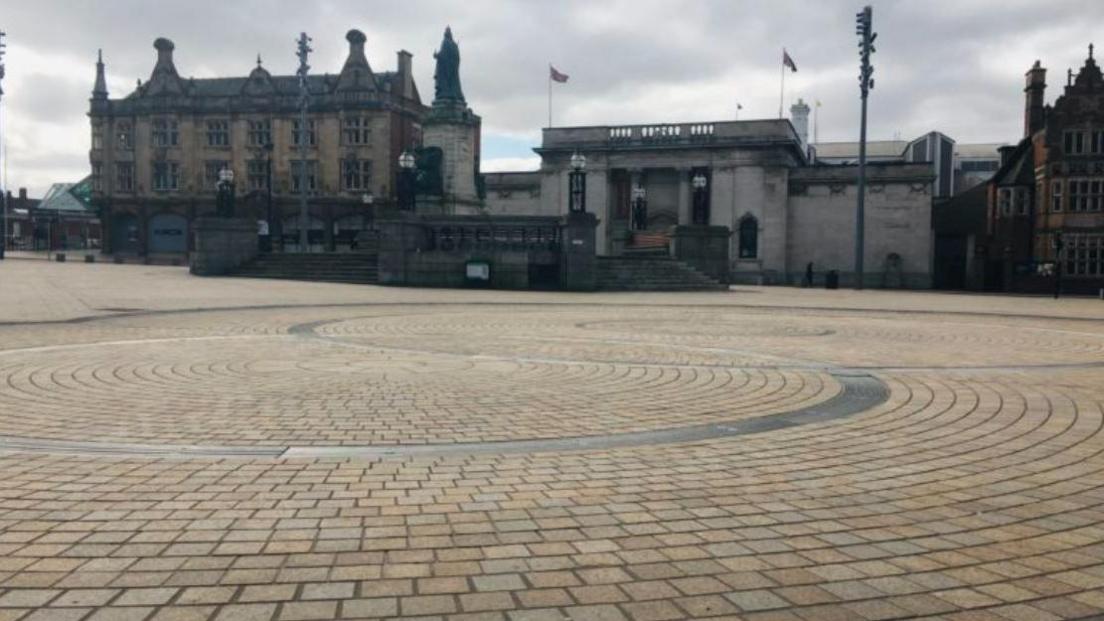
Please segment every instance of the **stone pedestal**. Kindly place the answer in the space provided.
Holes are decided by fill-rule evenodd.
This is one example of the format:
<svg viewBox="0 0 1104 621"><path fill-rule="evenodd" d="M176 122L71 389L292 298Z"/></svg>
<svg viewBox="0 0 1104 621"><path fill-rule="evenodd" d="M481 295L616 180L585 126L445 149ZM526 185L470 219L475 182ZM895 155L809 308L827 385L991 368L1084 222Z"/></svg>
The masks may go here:
<svg viewBox="0 0 1104 621"><path fill-rule="evenodd" d="M674 258L723 283L729 283L729 240L731 233L728 227L721 226L681 225L672 228L672 254Z"/></svg>
<svg viewBox="0 0 1104 621"><path fill-rule="evenodd" d="M256 257L258 253L257 225L255 220L205 217L195 219L193 226L195 237L195 250L190 256L190 272L195 275L208 276L224 275L230 273Z"/></svg>
<svg viewBox="0 0 1104 621"><path fill-rule="evenodd" d="M423 144L428 147L439 147L443 154L442 169L443 195L440 200L443 213L452 215L478 214L482 206L476 186L478 136L481 124L481 119L461 102L435 102L423 126Z"/></svg>
<svg viewBox="0 0 1104 621"><path fill-rule="evenodd" d="M562 289L574 291L594 291L597 287L597 260L596 233L598 221L593 213L569 213L563 220L561 240L562 247L560 261L560 280Z"/></svg>

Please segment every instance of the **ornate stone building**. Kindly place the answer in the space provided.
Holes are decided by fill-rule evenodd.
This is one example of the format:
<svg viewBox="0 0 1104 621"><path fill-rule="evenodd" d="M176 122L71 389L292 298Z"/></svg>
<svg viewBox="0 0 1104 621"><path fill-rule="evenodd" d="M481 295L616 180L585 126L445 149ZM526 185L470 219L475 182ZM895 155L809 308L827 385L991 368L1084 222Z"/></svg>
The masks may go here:
<svg viewBox="0 0 1104 621"><path fill-rule="evenodd" d="M1077 75L1068 70L1065 89L1052 105L1045 105L1046 69L1037 61L1026 74L1024 136L1017 146L1004 148L1002 165L988 185L988 242L985 249L984 285L989 289L1042 291L1051 290L1060 265L1066 291L1093 293L1104 287L1104 76L1095 61L1091 45L1088 57Z"/></svg>
<svg viewBox="0 0 1104 621"><path fill-rule="evenodd" d="M351 29L346 36L350 51L339 73L309 75L310 105L308 127L300 129L298 76L271 76L259 59L246 77L199 79L181 77L173 60L174 43L161 37L154 42L158 58L149 79L123 98L110 99L100 58L90 105L92 141L90 157L96 200L104 220L106 252L172 256L189 251L192 220L215 211L215 183L223 166L235 171L237 214L266 220L269 186L275 215L272 225L292 245L297 239L300 191L309 194L311 250L322 250L347 244L357 232L368 226L376 210L392 203L398 154L421 144L422 123L429 110L422 102L412 74L410 52L399 51L394 72L374 72L364 54L365 34ZM299 160L299 140L307 141L309 154L305 164ZM301 189L298 171L306 165L307 185Z"/></svg>

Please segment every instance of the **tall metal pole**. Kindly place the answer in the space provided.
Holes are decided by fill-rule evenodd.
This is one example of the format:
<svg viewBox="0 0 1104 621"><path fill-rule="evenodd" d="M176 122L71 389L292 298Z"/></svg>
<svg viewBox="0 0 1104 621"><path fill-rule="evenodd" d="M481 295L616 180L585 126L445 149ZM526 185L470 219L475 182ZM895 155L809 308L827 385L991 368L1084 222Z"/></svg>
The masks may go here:
<svg viewBox="0 0 1104 621"><path fill-rule="evenodd" d="M7 188L8 179L6 173L3 176L3 182L0 186L0 201L2 201L2 205L0 205L0 260L5 259L5 252L8 241L8 218L9 204ZM5 74L3 59L5 52L6 45L2 40L6 36L6 32L0 31L0 83L3 79ZM7 154L5 149L3 163L6 171L7 162L6 159ZM0 145L3 144L3 134L0 130ZM2 84L0 84L0 99L3 94ZM0 113L2 113L2 105L0 105Z"/></svg>
<svg viewBox="0 0 1104 621"><path fill-rule="evenodd" d="M861 61L861 69L859 78L861 95L861 115L858 176L855 245L855 266L854 270L855 288L861 290L864 285L864 244L865 222L864 218L867 118L867 103L869 92L873 87L873 68L870 64L870 54L874 52L873 43L877 35L872 32L872 8L868 5L856 17L856 31L860 38L859 44Z"/></svg>
<svg viewBox="0 0 1104 621"><path fill-rule="evenodd" d="M308 130L308 107L310 97L308 83L308 72L310 68L307 62L309 54L312 50L309 46L311 39L305 32L301 32L297 47L297 54L300 63L297 73L299 80L300 97L299 122L299 130L298 134L300 167L299 174L300 204L299 225L300 230L299 241L299 252L307 252L309 248L309 238L308 234L309 220L309 214L307 194L308 190Z"/></svg>

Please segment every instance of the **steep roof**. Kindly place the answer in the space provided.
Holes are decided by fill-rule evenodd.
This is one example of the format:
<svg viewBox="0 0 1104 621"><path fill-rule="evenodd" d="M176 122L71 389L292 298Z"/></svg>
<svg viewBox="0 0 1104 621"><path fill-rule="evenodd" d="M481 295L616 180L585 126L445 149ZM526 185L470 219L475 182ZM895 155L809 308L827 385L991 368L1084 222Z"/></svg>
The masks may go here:
<svg viewBox="0 0 1104 621"><path fill-rule="evenodd" d="M241 95L245 86L249 81L250 77L228 77L226 78L192 78L185 80L185 95L191 97L208 98L233 97ZM308 89L313 94L323 94L335 90L339 76L330 74L308 75ZM287 75L285 76L271 76L271 82L277 95L299 95L299 80L297 75ZM374 75L380 85L391 82L391 87L396 93L401 86L398 82L399 75L394 72L379 72ZM147 84L143 84L127 95L127 99L140 97L144 95Z"/></svg>

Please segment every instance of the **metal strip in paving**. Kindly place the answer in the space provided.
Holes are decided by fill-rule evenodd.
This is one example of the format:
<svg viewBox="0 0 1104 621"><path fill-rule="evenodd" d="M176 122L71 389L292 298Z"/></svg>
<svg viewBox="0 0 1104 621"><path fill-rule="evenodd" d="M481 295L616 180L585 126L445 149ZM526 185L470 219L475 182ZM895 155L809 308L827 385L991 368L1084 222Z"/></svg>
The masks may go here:
<svg viewBox="0 0 1104 621"><path fill-rule="evenodd" d="M290 447L284 457L356 457L373 458L415 456L453 456L475 454L510 454L614 449L673 443L684 443L763 433L808 424L835 420L861 413L885 402L889 396L889 389L882 381L868 374L841 370L830 372L842 385L843 391L823 403L779 414L756 417L731 423L714 423L651 431L566 438L468 443L380 446Z"/></svg>
<svg viewBox="0 0 1104 621"><path fill-rule="evenodd" d="M822 403L782 413L751 418L730 423L716 423L648 431L565 438L447 444L338 446L215 446L64 441L0 436L0 452L17 452L170 458L281 458L346 457L373 458L431 456L458 456L474 454L507 454L599 450L676 443L684 443L755 434L845 418L865 411L885 402L889 396L889 389L881 380L862 372L839 369L828 372L842 385L842 392Z"/></svg>

